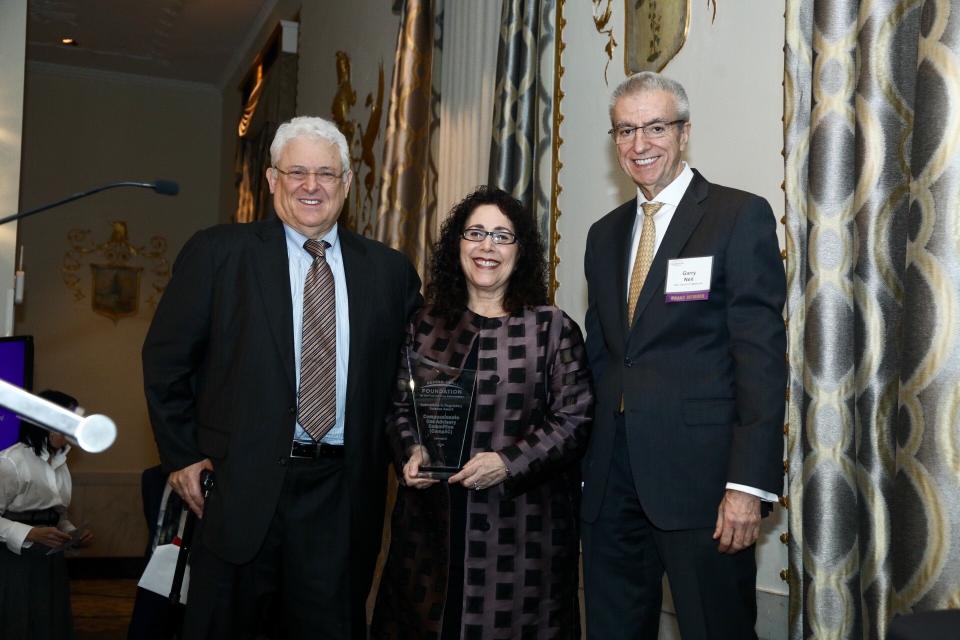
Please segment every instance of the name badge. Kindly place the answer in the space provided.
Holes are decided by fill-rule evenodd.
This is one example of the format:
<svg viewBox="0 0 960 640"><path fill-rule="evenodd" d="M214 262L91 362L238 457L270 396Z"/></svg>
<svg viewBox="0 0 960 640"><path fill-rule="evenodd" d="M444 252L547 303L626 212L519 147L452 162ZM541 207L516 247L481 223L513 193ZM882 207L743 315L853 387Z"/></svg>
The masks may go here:
<svg viewBox="0 0 960 640"><path fill-rule="evenodd" d="M713 256L673 259L668 261L665 289L665 298L667 303L701 300L707 300L709 296L712 270Z"/></svg>

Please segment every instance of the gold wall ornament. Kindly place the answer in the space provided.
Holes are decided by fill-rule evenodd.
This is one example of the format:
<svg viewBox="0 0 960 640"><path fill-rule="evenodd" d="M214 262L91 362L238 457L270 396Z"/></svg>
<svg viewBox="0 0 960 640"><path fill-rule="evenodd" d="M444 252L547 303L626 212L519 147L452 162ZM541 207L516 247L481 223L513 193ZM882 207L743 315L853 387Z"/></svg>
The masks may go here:
<svg viewBox="0 0 960 640"><path fill-rule="evenodd" d="M169 279L170 269L166 258L167 240L160 236L153 236L147 245L136 245L130 242L126 221L113 221L109 238L100 244L91 238L92 230L72 229L67 234L68 249L63 258L61 270L63 281L72 292L75 300L79 301L86 297L81 272L85 263L89 263L92 278L90 292L92 311L110 318L116 323L120 318L134 316L139 312L140 286L145 269L152 277L151 294L146 301L150 306L155 306Z"/></svg>
<svg viewBox="0 0 960 640"><path fill-rule="evenodd" d="M343 51L336 51L336 62L337 90L331 108L333 120L347 140L351 149L356 126L349 118L351 108L356 104L357 94L351 84L351 63L348 54Z"/></svg>
<svg viewBox="0 0 960 640"><path fill-rule="evenodd" d="M604 47L608 59L604 69L604 80L608 85L607 76L609 65L613 58L613 51L617 45L613 31L613 27L609 25L612 15L612 6L613 0L606 0L605 7L601 10L604 0L593 0L593 19L597 32L607 36L607 41Z"/></svg>
<svg viewBox="0 0 960 640"><path fill-rule="evenodd" d="M559 287L558 273L560 258L557 249L560 239L558 220L561 214L559 207L559 197L563 189L559 177L563 164L560 158L560 148L564 141L560 131L564 118L561 108L565 94L562 88L562 82L565 70L561 60L566 47L563 38L566 21L564 16L565 0L558 0L556 7L556 32L554 48L553 100L552 104L553 114L551 146L551 179L552 185L549 214L548 289L551 305L555 302L556 291Z"/></svg>
<svg viewBox="0 0 960 640"><path fill-rule="evenodd" d="M368 237L372 237L374 231L375 207L375 189L378 177L375 148L375 143L379 136L383 112L384 86L384 74L382 62L379 67L376 95L368 93L363 104L369 111L366 126L351 118L351 111L357 100L357 93L352 85L350 57L345 51L336 51L337 90L331 106L332 118L346 138L350 149L351 167L354 177L352 190L353 196L345 209L343 218L347 226Z"/></svg>
<svg viewBox="0 0 960 640"><path fill-rule="evenodd" d="M684 46L689 28L690 18L690 0L625 0L625 52L624 59L625 71L627 75L643 71L662 71L669 62Z"/></svg>

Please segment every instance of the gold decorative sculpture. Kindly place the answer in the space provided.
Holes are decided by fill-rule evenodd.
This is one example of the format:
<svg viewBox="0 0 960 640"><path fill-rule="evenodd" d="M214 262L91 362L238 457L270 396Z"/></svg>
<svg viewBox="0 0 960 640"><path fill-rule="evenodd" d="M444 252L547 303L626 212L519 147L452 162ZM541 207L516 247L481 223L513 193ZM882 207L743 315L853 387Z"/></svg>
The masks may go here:
<svg viewBox="0 0 960 640"><path fill-rule="evenodd" d="M135 245L129 241L127 223L123 221L113 221L110 238L99 244L92 240L90 230L74 229L68 232L67 239L69 247L63 258L61 272L64 282L78 301L86 297L82 284L81 271L85 260L100 258L103 262L90 263L92 279L91 289L92 311L110 318L116 323L120 318L136 315L139 309L141 279L145 268L141 263L146 263L153 278L151 284L152 292L147 301L151 306L155 306L169 279L170 271L166 257L167 241L162 237L154 235L146 246Z"/></svg>
<svg viewBox="0 0 960 640"><path fill-rule="evenodd" d="M609 25L612 15L612 4L613 0L605 0L606 4L602 11L600 8L604 0L593 0L593 18L597 32L608 37L604 49L608 59L604 69L604 79L607 84L607 72L613 57L613 51L617 45L613 32L613 27Z"/></svg>
<svg viewBox="0 0 960 640"><path fill-rule="evenodd" d="M625 0L625 70L628 75L642 71L661 71L684 46L689 28L690 16L690 0ZM715 0L708 0L708 6L713 2L715 14Z"/></svg>
<svg viewBox="0 0 960 640"><path fill-rule="evenodd" d="M364 104L369 110L366 126L351 118L351 109L357 102L357 93L352 86L350 58L346 52L339 50L336 54L336 66L338 87L331 106L332 118L346 138L350 148L351 166L354 176L352 191L353 197L345 212L347 225L363 235L372 236L375 216L374 204L377 173L375 143L379 136L383 111L384 85L384 75L382 62L379 68L376 96L372 93L367 94Z"/></svg>
<svg viewBox="0 0 960 640"><path fill-rule="evenodd" d="M337 89L332 106L332 118L346 138L348 143L352 147L355 125L349 118L351 108L356 104L357 94L351 83L351 63L346 51L336 51L336 60Z"/></svg>

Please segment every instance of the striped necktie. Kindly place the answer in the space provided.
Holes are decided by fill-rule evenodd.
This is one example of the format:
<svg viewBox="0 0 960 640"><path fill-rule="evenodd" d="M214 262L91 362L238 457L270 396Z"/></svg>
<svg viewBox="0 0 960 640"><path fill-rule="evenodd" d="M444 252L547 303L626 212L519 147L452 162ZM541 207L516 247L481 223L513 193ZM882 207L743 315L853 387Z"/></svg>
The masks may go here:
<svg viewBox="0 0 960 640"><path fill-rule="evenodd" d="M330 267L325 258L325 251L330 246L327 242L307 239L303 248L314 258L306 277L303 292L303 318L301 348L300 380L298 396L298 422L318 443L336 422L336 322L334 281Z"/></svg>

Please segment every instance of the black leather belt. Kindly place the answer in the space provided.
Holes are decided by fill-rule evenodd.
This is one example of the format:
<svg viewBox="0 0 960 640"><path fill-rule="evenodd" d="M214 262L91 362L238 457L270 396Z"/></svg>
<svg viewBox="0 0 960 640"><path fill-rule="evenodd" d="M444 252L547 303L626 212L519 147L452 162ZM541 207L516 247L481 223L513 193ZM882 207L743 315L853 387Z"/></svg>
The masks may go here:
<svg viewBox="0 0 960 640"><path fill-rule="evenodd" d="M291 446L290 454L290 458L297 459L339 458L343 458L344 454L344 446L340 445L332 445L325 443L305 443L294 441Z"/></svg>
<svg viewBox="0 0 960 640"><path fill-rule="evenodd" d="M20 523L35 526L54 526L60 521L60 515L54 508L49 509L21 512L6 512L2 514L4 518Z"/></svg>

